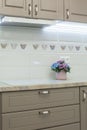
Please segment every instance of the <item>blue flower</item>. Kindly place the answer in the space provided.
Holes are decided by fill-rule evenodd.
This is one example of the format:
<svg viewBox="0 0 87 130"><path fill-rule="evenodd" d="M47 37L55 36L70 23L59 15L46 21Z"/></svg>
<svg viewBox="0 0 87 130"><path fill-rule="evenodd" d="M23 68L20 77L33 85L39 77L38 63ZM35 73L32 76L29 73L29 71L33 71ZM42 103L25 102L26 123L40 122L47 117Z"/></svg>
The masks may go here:
<svg viewBox="0 0 87 130"><path fill-rule="evenodd" d="M61 72L59 71L64 70L66 72L70 72L70 67L67 63L66 64L64 60L60 60L52 64L51 69L56 72Z"/></svg>
<svg viewBox="0 0 87 130"><path fill-rule="evenodd" d="M58 67L58 63L53 63L55 64L52 64L51 68L54 69L56 69Z"/></svg>

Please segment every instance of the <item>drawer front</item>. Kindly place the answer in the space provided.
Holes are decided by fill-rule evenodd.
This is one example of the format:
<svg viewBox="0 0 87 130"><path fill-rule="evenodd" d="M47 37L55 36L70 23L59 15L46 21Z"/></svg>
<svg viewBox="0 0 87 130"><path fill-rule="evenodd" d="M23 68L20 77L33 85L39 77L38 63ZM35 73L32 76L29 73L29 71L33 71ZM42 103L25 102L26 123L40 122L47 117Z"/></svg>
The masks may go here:
<svg viewBox="0 0 87 130"><path fill-rule="evenodd" d="M75 105L71 106L59 107L48 109L43 109L31 111L25 112L10 113L6 114L2 114L2 127L3 129L1 130L29 130L27 129L32 130L34 130L44 128L51 127L55 126L62 125L66 124L71 123L79 122L79 105Z"/></svg>
<svg viewBox="0 0 87 130"><path fill-rule="evenodd" d="M44 129L41 130L80 130L80 124L78 123L74 124L68 125L57 127Z"/></svg>
<svg viewBox="0 0 87 130"><path fill-rule="evenodd" d="M44 90L28 91L12 92L7 93L3 93L2 96L2 111L3 113L8 112L16 111L29 110L41 108L45 108L55 106L60 106L72 104L76 104L79 103L79 88L66 88L64 89L52 89Z"/></svg>

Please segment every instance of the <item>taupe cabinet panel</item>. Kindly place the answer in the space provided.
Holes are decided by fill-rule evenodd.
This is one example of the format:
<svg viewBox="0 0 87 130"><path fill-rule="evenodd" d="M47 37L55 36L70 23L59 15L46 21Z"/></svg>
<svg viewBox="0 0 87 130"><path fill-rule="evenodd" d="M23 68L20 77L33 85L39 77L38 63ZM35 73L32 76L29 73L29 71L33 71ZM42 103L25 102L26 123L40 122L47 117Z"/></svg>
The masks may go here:
<svg viewBox="0 0 87 130"><path fill-rule="evenodd" d="M3 4L3 0L0 0L0 8L1 8Z"/></svg>
<svg viewBox="0 0 87 130"><path fill-rule="evenodd" d="M32 4L32 0L1 0L3 1L0 0L0 3L2 3L2 6L0 8L0 14L5 15L15 16L26 17L31 17L31 13L29 12L30 10L29 9L30 7L28 6Z"/></svg>
<svg viewBox="0 0 87 130"><path fill-rule="evenodd" d="M15 111L30 110L40 108L44 108L56 106L62 106L66 105L79 104L79 88L67 88L65 89L51 89L30 91L26 91L14 92L2 93L2 111L3 113Z"/></svg>
<svg viewBox="0 0 87 130"><path fill-rule="evenodd" d="M74 21L83 22L87 22L87 0L65 0L65 4L64 2L65 6L65 12L64 10L65 14L65 20Z"/></svg>
<svg viewBox="0 0 87 130"><path fill-rule="evenodd" d="M24 17L33 18L48 19L62 19L64 18L63 13L63 0L0 0L0 14L3 15L15 16Z"/></svg>
<svg viewBox="0 0 87 130"><path fill-rule="evenodd" d="M57 127L45 129L42 130L80 130L80 124L78 123L76 124L68 125Z"/></svg>
<svg viewBox="0 0 87 130"><path fill-rule="evenodd" d="M80 91L80 95L81 99L80 98L81 104L81 130L87 130L87 87L82 87Z"/></svg>
<svg viewBox="0 0 87 130"><path fill-rule="evenodd" d="M80 121L79 116L79 105L74 105L72 106L59 107L53 108L45 109L30 111L24 112L10 113L6 114L2 114L2 130L29 130L27 129L31 130L34 130L44 128L55 126L71 123L79 122Z"/></svg>
<svg viewBox="0 0 87 130"><path fill-rule="evenodd" d="M33 0L33 17L36 18L53 19L63 19L63 0Z"/></svg>

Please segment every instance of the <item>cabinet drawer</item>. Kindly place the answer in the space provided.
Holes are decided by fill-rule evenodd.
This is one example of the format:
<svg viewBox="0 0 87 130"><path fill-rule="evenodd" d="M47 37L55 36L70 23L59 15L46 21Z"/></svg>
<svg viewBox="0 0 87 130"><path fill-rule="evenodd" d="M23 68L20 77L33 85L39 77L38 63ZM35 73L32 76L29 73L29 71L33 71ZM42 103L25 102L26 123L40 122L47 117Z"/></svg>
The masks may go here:
<svg viewBox="0 0 87 130"><path fill-rule="evenodd" d="M56 126L60 125L64 125L65 124L79 122L79 105L74 105L72 106L58 107L54 108L46 109L37 110L24 112L10 113L6 114L2 114L2 127L3 129L1 130L29 130L27 129L32 130L34 130L43 128Z"/></svg>
<svg viewBox="0 0 87 130"><path fill-rule="evenodd" d="M54 89L44 90L28 91L12 92L7 93L3 93L2 96L2 111L3 113L8 112L16 111L29 110L41 108L45 108L55 106L59 106L71 104L75 104L79 103L79 89L77 88L67 88L69 89L65 88L67 89Z"/></svg>
<svg viewBox="0 0 87 130"><path fill-rule="evenodd" d="M68 125L57 127L44 129L41 130L80 130L80 124L78 123L74 124Z"/></svg>

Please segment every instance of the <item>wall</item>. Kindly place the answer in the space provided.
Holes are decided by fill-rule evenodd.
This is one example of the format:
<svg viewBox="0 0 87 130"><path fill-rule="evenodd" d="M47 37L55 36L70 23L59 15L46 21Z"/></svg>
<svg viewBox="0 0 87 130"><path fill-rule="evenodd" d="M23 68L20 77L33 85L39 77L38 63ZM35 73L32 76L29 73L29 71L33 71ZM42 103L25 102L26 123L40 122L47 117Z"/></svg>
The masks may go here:
<svg viewBox="0 0 87 130"><path fill-rule="evenodd" d="M87 37L86 35L70 33L45 32L43 29L39 28L19 27L0 27L0 80L12 80L39 79L55 79L55 72L51 71L50 67L52 63L56 61L62 57L65 57L68 63L70 64L71 68L71 73L68 73L68 79L72 79L72 80L76 79L78 80L79 79L84 80L82 79L87 79L87 72L86 74L87 66Z"/></svg>

